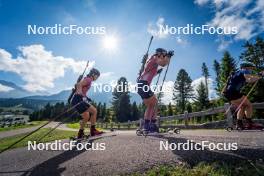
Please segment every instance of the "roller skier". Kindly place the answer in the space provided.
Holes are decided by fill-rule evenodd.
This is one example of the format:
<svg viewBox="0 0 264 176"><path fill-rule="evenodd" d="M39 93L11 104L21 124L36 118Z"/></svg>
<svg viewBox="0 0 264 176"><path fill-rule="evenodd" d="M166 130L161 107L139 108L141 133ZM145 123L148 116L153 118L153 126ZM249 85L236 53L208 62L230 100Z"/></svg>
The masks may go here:
<svg viewBox="0 0 264 176"><path fill-rule="evenodd" d="M247 96L248 95L244 95L241 91L244 86L248 83L255 83L264 76L264 71L263 71L258 74L254 74L253 71L255 68L254 64L248 63L242 63L239 70L235 72L231 73L226 86L224 88L222 92L224 96L231 104L231 105L236 107L236 112L235 110L237 120L236 121L236 129L263 129L263 125L255 123L252 121L252 116L253 110L252 105ZM246 121L245 125L242 120L245 116L245 123Z"/></svg>
<svg viewBox="0 0 264 176"><path fill-rule="evenodd" d="M89 74L76 84L76 90L71 101L71 105L75 107L76 111L80 114L81 114L82 118L80 121L80 128L77 137L79 139L84 137L84 128L89 120L91 124L90 133L91 136L101 135L103 132L96 129L95 127L97 115L97 110L91 103L91 99L89 99L86 95L91 86L93 81L95 81L99 78L100 74L100 72L96 69L94 68L90 70Z"/></svg>
<svg viewBox="0 0 264 176"><path fill-rule="evenodd" d="M148 59L144 65L143 70L144 71L141 71L139 76L137 80L137 93L139 94L143 101L146 106L146 110L144 114L144 130L151 133L152 132L159 132L159 129L156 123L157 111L156 104L157 106L158 100L154 93L151 89L150 86L152 81L154 77L162 71L163 70L158 68L160 67L164 67L168 65L172 56L173 56L173 51L168 51L162 48L157 48L155 54L154 54Z"/></svg>

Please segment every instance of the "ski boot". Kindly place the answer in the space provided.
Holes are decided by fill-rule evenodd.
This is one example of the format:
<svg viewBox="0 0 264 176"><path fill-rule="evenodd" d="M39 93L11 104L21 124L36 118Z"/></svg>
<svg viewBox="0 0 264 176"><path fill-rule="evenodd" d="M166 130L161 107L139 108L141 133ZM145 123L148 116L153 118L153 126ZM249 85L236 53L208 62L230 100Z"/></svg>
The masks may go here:
<svg viewBox="0 0 264 176"><path fill-rule="evenodd" d="M244 128L243 121L241 120L237 120L236 127L237 130L243 130Z"/></svg>
<svg viewBox="0 0 264 176"><path fill-rule="evenodd" d="M264 128L264 126L262 124L256 123L253 122L252 119L248 118L246 118L246 123L244 127L244 129L249 130L263 130Z"/></svg>
<svg viewBox="0 0 264 176"><path fill-rule="evenodd" d="M159 133L159 129L155 122L157 121L155 120L151 120L153 121L145 121L144 125L143 134L145 136L146 136L151 133Z"/></svg>
<svg viewBox="0 0 264 176"><path fill-rule="evenodd" d="M90 135L93 136L98 136L103 134L105 132L97 130L95 127L96 126L91 126Z"/></svg>
<svg viewBox="0 0 264 176"><path fill-rule="evenodd" d="M84 134L84 130L83 129L79 129L77 136L71 137L70 136L70 140L76 141L80 141L88 137Z"/></svg>

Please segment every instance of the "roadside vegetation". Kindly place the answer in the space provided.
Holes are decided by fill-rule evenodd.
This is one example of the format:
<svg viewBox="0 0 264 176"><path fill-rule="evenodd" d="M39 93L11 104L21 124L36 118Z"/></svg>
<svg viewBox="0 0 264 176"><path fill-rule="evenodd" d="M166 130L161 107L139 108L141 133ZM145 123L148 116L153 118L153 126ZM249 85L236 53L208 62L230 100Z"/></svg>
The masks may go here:
<svg viewBox="0 0 264 176"><path fill-rule="evenodd" d="M44 138L39 141L40 143L48 142L61 139L66 139L76 135L76 132L72 131L58 130L57 129L55 130ZM37 140L47 133L52 129L50 128L43 128L38 131L30 136L26 138L13 147L14 148L23 147L28 145L28 141L32 141L32 142ZM27 134L19 134L21 135L17 135L0 139L0 150L2 150L4 149L18 140Z"/></svg>

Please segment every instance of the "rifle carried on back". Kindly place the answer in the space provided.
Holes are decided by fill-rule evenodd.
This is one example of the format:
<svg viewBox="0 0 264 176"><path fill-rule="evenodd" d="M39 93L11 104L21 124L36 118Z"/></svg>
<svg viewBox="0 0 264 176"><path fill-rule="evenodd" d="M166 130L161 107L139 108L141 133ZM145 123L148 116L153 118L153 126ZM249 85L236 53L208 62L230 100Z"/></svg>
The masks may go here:
<svg viewBox="0 0 264 176"><path fill-rule="evenodd" d="M147 51L145 55L144 55L141 63L142 63L138 76L138 80L140 78L145 66L146 60L147 62L149 50L153 39L153 37L152 35L147 49Z"/></svg>
<svg viewBox="0 0 264 176"><path fill-rule="evenodd" d="M75 85L73 89L72 87L72 91L69 97L68 98L68 103L69 105L71 101L73 96L76 91L77 87L76 88L77 85L83 78L87 68L88 68L89 64L89 62L88 60L85 68L81 76L80 74Z"/></svg>

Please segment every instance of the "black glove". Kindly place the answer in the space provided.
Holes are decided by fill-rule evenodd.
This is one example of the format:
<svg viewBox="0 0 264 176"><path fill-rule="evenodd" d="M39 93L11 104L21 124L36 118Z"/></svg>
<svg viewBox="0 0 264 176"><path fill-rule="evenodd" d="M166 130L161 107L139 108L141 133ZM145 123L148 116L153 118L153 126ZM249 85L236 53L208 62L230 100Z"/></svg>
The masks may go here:
<svg viewBox="0 0 264 176"><path fill-rule="evenodd" d="M169 50L167 54L170 58L171 57L174 55L174 51L172 50L170 52Z"/></svg>
<svg viewBox="0 0 264 176"><path fill-rule="evenodd" d="M87 101L90 102L92 102L92 98L91 100L88 96L87 99Z"/></svg>
<svg viewBox="0 0 264 176"><path fill-rule="evenodd" d="M160 74L161 73L163 69L161 67L159 70L158 68L157 74Z"/></svg>

